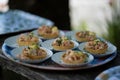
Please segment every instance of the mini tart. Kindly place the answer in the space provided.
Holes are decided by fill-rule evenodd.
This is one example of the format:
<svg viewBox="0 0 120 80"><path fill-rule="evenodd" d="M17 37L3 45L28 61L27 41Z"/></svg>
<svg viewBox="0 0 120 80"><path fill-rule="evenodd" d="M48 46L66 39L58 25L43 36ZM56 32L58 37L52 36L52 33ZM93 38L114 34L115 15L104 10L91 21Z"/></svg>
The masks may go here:
<svg viewBox="0 0 120 80"><path fill-rule="evenodd" d="M50 39L55 38L59 36L59 31L57 27L55 26L51 27L47 26L42 26L38 28L38 34L42 37L46 39Z"/></svg>
<svg viewBox="0 0 120 80"><path fill-rule="evenodd" d="M55 39L52 44L53 49L56 50L63 50L72 49L74 47L74 43L66 37L60 37L56 39Z"/></svg>
<svg viewBox="0 0 120 80"><path fill-rule="evenodd" d="M22 52L19 56L20 59L25 59L23 60L28 59L34 60L38 59L42 59L46 57L47 55L46 51L36 45L32 45L26 48L24 48Z"/></svg>
<svg viewBox="0 0 120 80"><path fill-rule="evenodd" d="M17 40L18 45L21 46L28 46L34 44L38 44L39 43L39 39L36 35L35 37L33 33L28 33L26 34L21 34Z"/></svg>
<svg viewBox="0 0 120 80"><path fill-rule="evenodd" d="M96 34L94 32L86 31L79 31L81 32L76 32L75 36L77 41L81 42L85 42L95 40L96 38Z"/></svg>
<svg viewBox="0 0 120 80"><path fill-rule="evenodd" d="M104 54L107 50L108 46L107 43L98 39L97 40L86 42L85 47L84 49L89 52L93 54Z"/></svg>
<svg viewBox="0 0 120 80"><path fill-rule="evenodd" d="M71 64L79 64L84 63L87 59L87 55L80 51L77 51L69 50L65 52L61 57L61 58L64 63Z"/></svg>

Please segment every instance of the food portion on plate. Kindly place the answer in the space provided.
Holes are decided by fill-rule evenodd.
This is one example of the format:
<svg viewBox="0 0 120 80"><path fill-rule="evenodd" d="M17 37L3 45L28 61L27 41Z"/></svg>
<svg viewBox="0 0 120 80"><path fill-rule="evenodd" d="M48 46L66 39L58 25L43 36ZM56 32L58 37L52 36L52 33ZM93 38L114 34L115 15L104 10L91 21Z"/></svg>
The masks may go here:
<svg viewBox="0 0 120 80"><path fill-rule="evenodd" d="M4 43L8 46L12 48L14 48L22 46L28 46L32 44L40 44L42 41L37 35L31 32L26 32L28 33L23 33L18 35L9 37L5 39Z"/></svg>
<svg viewBox="0 0 120 80"><path fill-rule="evenodd" d="M78 64L85 63L87 61L88 55L82 52L82 51L68 50L61 56L61 58L62 62L68 64Z"/></svg>
<svg viewBox="0 0 120 80"><path fill-rule="evenodd" d="M50 39L57 38L59 35L59 29L55 26L50 26L52 27L44 25L38 28L38 35L39 35L44 38L46 39Z"/></svg>
<svg viewBox="0 0 120 80"><path fill-rule="evenodd" d="M108 56L108 55L115 54L116 53L117 49L115 45L111 44L111 43L103 40L103 41L98 39L98 40L94 40L94 41L92 41L93 42L95 41L95 43L92 43L92 46L90 42L90 45L89 45L89 42L83 42L83 43L80 43L80 45L78 47L78 49L85 52L87 52L93 55L93 56L95 56L95 57L105 57L105 56ZM96 42L99 42L99 44L97 43ZM90 41L91 42L91 41ZM95 43L96 43L96 44ZM94 45L95 44L95 45Z"/></svg>
<svg viewBox="0 0 120 80"><path fill-rule="evenodd" d="M38 44L39 42L39 38L36 36L31 32L24 34L20 34L17 40L18 45L21 46L28 46L34 44Z"/></svg>
<svg viewBox="0 0 120 80"><path fill-rule="evenodd" d="M37 45L31 45L27 47L22 50L22 53L17 56L21 59L25 59L23 60L27 59L34 60L38 59L42 59L46 57L47 56L47 52L43 49L41 48Z"/></svg>
<svg viewBox="0 0 120 80"><path fill-rule="evenodd" d="M19 47L12 50L11 51L10 53L13 58L13 59L28 63L39 63L44 61L51 57L53 54L53 52L48 49L47 49L43 47L41 47L37 44L34 45L26 46Z"/></svg>
<svg viewBox="0 0 120 80"><path fill-rule="evenodd" d="M108 47L107 42L103 41L99 39L97 39L92 41L86 42L85 47L84 49L88 52L94 54L103 54L107 51Z"/></svg>
<svg viewBox="0 0 120 80"><path fill-rule="evenodd" d="M80 32L76 32L75 35L76 40L80 42L84 42L91 41L96 39L96 34L94 32L88 31L78 31Z"/></svg>
<svg viewBox="0 0 120 80"><path fill-rule="evenodd" d="M66 42L67 44L65 44L67 46L62 45L58 46L56 44L56 39L59 39L57 38L55 39L53 39L47 40L42 42L41 45L41 46L51 50L54 51L65 51L69 49L77 49L79 45L78 42L74 41L75 40L70 40L68 39L70 42ZM70 43L71 42L72 44L73 45L69 44L68 43ZM55 45L54 43L55 41ZM57 44L58 44L58 43L57 42ZM54 46L54 47L53 48L53 46ZM62 48L62 46L63 46L63 47ZM56 49L56 47L57 47L57 48Z"/></svg>
<svg viewBox="0 0 120 80"><path fill-rule="evenodd" d="M62 52L58 52L54 54L51 58L54 62L64 67L78 67L85 66L90 63L94 60L94 57L90 54L86 52L84 52L77 50L69 50Z"/></svg>
<svg viewBox="0 0 120 80"><path fill-rule="evenodd" d="M52 42L52 46L54 50L59 50L57 51L61 50L65 50L74 48L74 42L71 41L71 40L64 36L57 38Z"/></svg>

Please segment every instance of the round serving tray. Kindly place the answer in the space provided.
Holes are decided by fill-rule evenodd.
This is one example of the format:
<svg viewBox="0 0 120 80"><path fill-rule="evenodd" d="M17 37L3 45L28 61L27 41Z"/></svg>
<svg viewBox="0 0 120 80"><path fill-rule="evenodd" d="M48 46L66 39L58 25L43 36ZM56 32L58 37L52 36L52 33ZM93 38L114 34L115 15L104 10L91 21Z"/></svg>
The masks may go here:
<svg viewBox="0 0 120 80"><path fill-rule="evenodd" d="M18 60L16 60L12 57L11 52L11 50L14 48L9 47L4 43L2 46L2 48L3 54L11 60L19 64L30 67L39 69L50 70L64 70L62 71L69 70L80 70L87 69L99 66L109 62L115 58L117 54L116 50L113 54L112 54L108 56L100 58L98 58L96 57L92 62L87 65L84 66L71 68L63 67L55 63L50 59L52 58L50 58L47 60L41 63L36 64L32 64L23 62L21 62Z"/></svg>

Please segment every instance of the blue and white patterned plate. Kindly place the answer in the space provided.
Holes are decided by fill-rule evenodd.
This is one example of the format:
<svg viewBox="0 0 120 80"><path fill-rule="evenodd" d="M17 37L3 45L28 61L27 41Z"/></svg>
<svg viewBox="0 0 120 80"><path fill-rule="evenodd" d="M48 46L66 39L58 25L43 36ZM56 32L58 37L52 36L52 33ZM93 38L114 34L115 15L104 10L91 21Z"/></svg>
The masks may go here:
<svg viewBox="0 0 120 80"><path fill-rule="evenodd" d="M65 35L66 36L70 39L75 40L76 40L75 36L73 35L75 35L75 31L67 31Z"/></svg>
<svg viewBox="0 0 120 80"><path fill-rule="evenodd" d="M17 43L17 39L18 39L20 35L16 35L16 36L9 37L6 39L5 39L4 43L8 46L12 48L19 47L19 45ZM39 37L39 45L42 41ZM25 32L24 34L26 34Z"/></svg>
<svg viewBox="0 0 120 80"><path fill-rule="evenodd" d="M120 66L117 66L110 68L104 71L98 75L95 79L96 80L120 80Z"/></svg>
<svg viewBox="0 0 120 80"><path fill-rule="evenodd" d="M41 46L51 50L57 51L59 50L54 50L52 46L52 42L56 39L50 39L52 40L47 40L41 43ZM71 49L76 49L79 45L76 41L70 40L74 43L74 47Z"/></svg>
<svg viewBox="0 0 120 80"><path fill-rule="evenodd" d="M44 61L51 57L53 54L53 52L48 49L41 47L40 48L46 51L47 55L46 57L42 59L32 60L28 59L30 60L24 60L19 58L18 55L22 53L22 52L25 47L18 47L20 48L16 48L11 51L11 54L14 59L24 62L29 63L39 63Z"/></svg>
<svg viewBox="0 0 120 80"><path fill-rule="evenodd" d="M109 42L107 42L108 47L107 51L103 54L98 54L90 53L96 57L104 57L114 53L114 51L115 53L117 49L116 46L115 46ZM85 49L84 51L84 49L86 42L84 42L80 44L78 48L79 48L79 50L87 52Z"/></svg>
<svg viewBox="0 0 120 80"><path fill-rule="evenodd" d="M86 62L85 63L75 64L68 64L64 63L61 59L61 56L66 52L57 52L59 53L55 53L51 58L54 62L62 66L67 67L79 67L87 65L93 61L94 59L94 57L89 53L85 53L84 51L84 55L85 54L88 56Z"/></svg>
<svg viewBox="0 0 120 80"><path fill-rule="evenodd" d="M46 25L51 26L55 24L50 20L39 16L38 16L31 14L30 13L19 10L9 10L9 11L5 13L1 13L0 16L0 35L4 34L17 32L22 31L34 29L40 27L38 26Z"/></svg>

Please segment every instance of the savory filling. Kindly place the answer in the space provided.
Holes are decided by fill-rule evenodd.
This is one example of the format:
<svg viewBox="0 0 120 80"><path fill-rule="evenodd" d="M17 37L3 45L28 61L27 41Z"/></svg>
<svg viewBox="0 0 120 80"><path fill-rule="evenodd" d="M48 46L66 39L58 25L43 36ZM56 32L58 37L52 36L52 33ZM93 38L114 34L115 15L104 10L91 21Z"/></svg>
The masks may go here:
<svg viewBox="0 0 120 80"><path fill-rule="evenodd" d="M95 39L97 40L87 42L85 45L85 50L91 53L100 53L98 54L102 53L106 53L104 52L106 51L108 47L107 43L99 39Z"/></svg>
<svg viewBox="0 0 120 80"><path fill-rule="evenodd" d="M69 46L74 43L66 37L60 37L56 39L55 39L53 43L52 42L52 46Z"/></svg>
<svg viewBox="0 0 120 80"><path fill-rule="evenodd" d="M40 36L46 37L46 35L49 35L48 37L51 36L52 37L52 36L55 37L58 36L59 32L58 28L56 26L50 27L49 26L41 26L41 27L39 27L38 32ZM55 34L56 36L54 36ZM53 35L51 36L51 35Z"/></svg>
<svg viewBox="0 0 120 80"><path fill-rule="evenodd" d="M23 49L22 54L21 54L18 56L22 59L41 59L45 58L47 54L46 51L41 48L37 45L30 45L32 46L28 46L28 47Z"/></svg>
<svg viewBox="0 0 120 80"><path fill-rule="evenodd" d="M89 41L94 40L96 36L97 35L93 32L87 31L79 31L81 32L77 32L76 35L78 38L84 38Z"/></svg>
<svg viewBox="0 0 120 80"><path fill-rule="evenodd" d="M19 37L18 42L20 43L24 42L22 43L28 43L26 42L30 43L28 42L34 43L38 43L39 41L38 37L36 36L31 32L26 34L21 34Z"/></svg>
<svg viewBox="0 0 120 80"><path fill-rule="evenodd" d="M64 63L72 64L76 64L83 63L87 60L87 55L80 51L77 51L69 50L65 52L62 56L63 57L61 57Z"/></svg>
<svg viewBox="0 0 120 80"><path fill-rule="evenodd" d="M101 50L108 47L107 44L106 42L105 44L105 42L98 39L97 40L91 41L86 44L87 46L85 47L95 50L99 49L100 50Z"/></svg>

